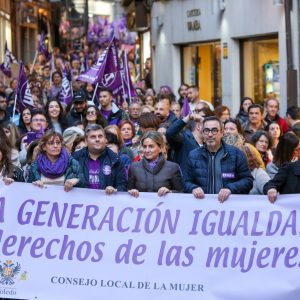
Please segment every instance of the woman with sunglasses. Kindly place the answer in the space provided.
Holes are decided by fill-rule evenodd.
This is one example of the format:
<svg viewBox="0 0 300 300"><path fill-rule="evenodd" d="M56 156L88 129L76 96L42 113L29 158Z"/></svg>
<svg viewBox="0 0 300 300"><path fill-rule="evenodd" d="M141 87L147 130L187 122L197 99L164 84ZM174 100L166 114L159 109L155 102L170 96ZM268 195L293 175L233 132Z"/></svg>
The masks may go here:
<svg viewBox="0 0 300 300"><path fill-rule="evenodd" d="M89 125L96 124L101 125L104 129L107 125L107 122L105 118L102 115L99 109L94 105L88 105L84 121L83 122L84 128L85 128Z"/></svg>
<svg viewBox="0 0 300 300"><path fill-rule="evenodd" d="M64 190L68 192L75 186L78 187L82 186L82 172L80 167L78 161L71 157L63 146L63 139L61 135L53 130L49 130L42 138L39 143L39 153L36 160L31 165L28 178L28 182L32 183L42 189L46 184L51 185L60 185L64 186Z"/></svg>

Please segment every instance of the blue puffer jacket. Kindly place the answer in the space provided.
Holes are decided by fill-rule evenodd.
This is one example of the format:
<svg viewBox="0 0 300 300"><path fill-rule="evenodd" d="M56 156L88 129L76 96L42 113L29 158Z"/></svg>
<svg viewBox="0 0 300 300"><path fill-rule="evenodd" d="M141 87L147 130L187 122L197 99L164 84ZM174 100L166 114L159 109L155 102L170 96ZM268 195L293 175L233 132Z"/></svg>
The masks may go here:
<svg viewBox="0 0 300 300"><path fill-rule="evenodd" d="M222 187L230 189L232 194L248 194L253 186L253 178L249 169L246 157L242 151L235 147L222 142L224 154L221 160L221 166L215 166L217 167L221 167L221 179ZM209 162L212 159L208 158L210 154L206 147L201 147L190 152L187 163L187 178L185 182L185 192L191 193L194 188L201 187L205 193L208 193L209 185L213 179L211 173Z"/></svg>
<svg viewBox="0 0 300 300"><path fill-rule="evenodd" d="M120 158L120 157L107 147L106 146L104 151L99 157L101 170L99 176L102 189L104 189L108 186L111 186L115 188L119 191L127 191L127 183L125 170ZM78 160L79 163L83 170L84 180L84 187L89 187L89 168L88 170L89 160L88 149L86 147L82 149L73 153L74 158Z"/></svg>

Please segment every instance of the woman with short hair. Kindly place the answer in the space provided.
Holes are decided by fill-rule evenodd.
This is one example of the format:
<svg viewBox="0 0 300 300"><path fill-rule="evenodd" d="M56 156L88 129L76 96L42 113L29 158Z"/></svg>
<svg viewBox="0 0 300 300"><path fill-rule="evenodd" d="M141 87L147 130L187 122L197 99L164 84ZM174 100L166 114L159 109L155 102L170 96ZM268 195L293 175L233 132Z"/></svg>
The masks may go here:
<svg viewBox="0 0 300 300"><path fill-rule="evenodd" d="M28 181L39 187L43 188L45 184L59 185L63 185L65 191L70 191L75 186L79 187L82 186L82 172L80 167L78 161L71 157L63 146L63 140L62 135L50 129L42 138L39 143L39 153L35 162L32 163L29 173Z"/></svg>

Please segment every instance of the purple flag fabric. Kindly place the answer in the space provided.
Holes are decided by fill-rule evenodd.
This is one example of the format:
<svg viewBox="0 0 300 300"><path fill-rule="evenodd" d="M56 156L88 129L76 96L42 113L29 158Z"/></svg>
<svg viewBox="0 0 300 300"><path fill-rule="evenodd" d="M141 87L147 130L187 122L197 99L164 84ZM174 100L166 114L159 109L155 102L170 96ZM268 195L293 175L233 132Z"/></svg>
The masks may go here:
<svg viewBox="0 0 300 300"><path fill-rule="evenodd" d="M86 82L94 84L98 84L99 87L106 87L114 90L116 86L118 86L121 84L119 60L118 55L118 51L115 44L115 39L113 38L109 45L103 52L98 59L97 63L92 66L89 70L79 75L77 79Z"/></svg>
<svg viewBox="0 0 300 300"><path fill-rule="evenodd" d="M181 111L181 116L184 117L191 113L189 103L187 98L184 98L183 105Z"/></svg>
<svg viewBox="0 0 300 300"><path fill-rule="evenodd" d="M11 63L17 63L17 61L11 52L8 48L7 46L7 42L5 42L4 57L4 62L0 65L0 69L4 74L5 75L10 78L12 76L11 69Z"/></svg>
<svg viewBox="0 0 300 300"><path fill-rule="evenodd" d="M46 59L46 61L49 61L51 58L51 56L45 43L45 35L42 31L38 45L37 51L42 54L44 54L44 55Z"/></svg>
<svg viewBox="0 0 300 300"><path fill-rule="evenodd" d="M106 59L107 59L107 55L109 48L109 47L105 49L98 59L98 61L87 71L79 75L77 79L78 80L86 82L93 84L98 84L96 83L100 82L103 77L105 69Z"/></svg>
<svg viewBox="0 0 300 300"><path fill-rule="evenodd" d="M120 66L118 54L118 50L115 44L114 38L109 47L107 58L105 66L104 73L103 77L99 84L99 87L105 87L110 89L115 97L121 94L122 92L122 80Z"/></svg>
<svg viewBox="0 0 300 300"><path fill-rule="evenodd" d="M123 62L122 75L124 87L125 94L124 96L129 99L130 97L134 97L137 96L135 90L134 86L133 86L130 74L130 71L128 63L127 53L125 50L123 53Z"/></svg>
<svg viewBox="0 0 300 300"><path fill-rule="evenodd" d="M26 76L24 69L23 63L21 62L20 64L18 81L17 90L17 101L16 105L20 113L26 108L32 108L34 107L31 93Z"/></svg>
<svg viewBox="0 0 300 300"><path fill-rule="evenodd" d="M73 97L72 96L72 89L69 78L68 77L68 71L66 66L65 65L62 69L62 86L61 90L59 94L59 98L60 102L65 103L63 104L69 105L72 101Z"/></svg>

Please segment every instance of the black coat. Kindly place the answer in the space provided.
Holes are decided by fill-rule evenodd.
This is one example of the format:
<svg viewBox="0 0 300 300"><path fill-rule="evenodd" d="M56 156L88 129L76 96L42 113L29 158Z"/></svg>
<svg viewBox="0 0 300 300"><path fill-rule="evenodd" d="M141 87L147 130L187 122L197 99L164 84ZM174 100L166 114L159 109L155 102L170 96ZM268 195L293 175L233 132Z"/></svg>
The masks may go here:
<svg viewBox="0 0 300 300"><path fill-rule="evenodd" d="M268 190L272 188L275 188L279 193L284 194L293 194L300 193L300 161L296 161L296 162L286 164L278 170L278 172L274 177L273 179L266 183L263 190L265 195L266 193L267 195Z"/></svg>
<svg viewBox="0 0 300 300"><path fill-rule="evenodd" d="M175 163L165 160L162 154L160 154L159 160L156 166L152 170L150 167L146 160L146 159L132 164L129 170L128 186L128 190L132 189L136 189L141 192L157 192L161 187L165 187L172 191L183 192L183 185L182 178L179 166Z"/></svg>

